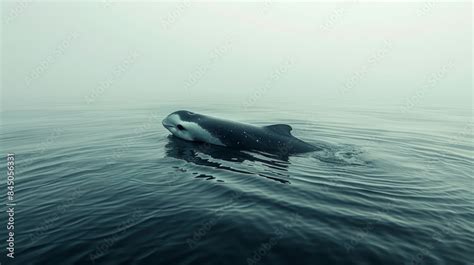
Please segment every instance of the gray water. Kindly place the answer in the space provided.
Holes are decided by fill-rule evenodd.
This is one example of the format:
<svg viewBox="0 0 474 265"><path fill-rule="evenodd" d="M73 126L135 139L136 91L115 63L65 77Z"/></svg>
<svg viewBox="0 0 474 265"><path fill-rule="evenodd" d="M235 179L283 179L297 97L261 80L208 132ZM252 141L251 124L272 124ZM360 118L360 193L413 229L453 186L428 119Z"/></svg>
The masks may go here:
<svg viewBox="0 0 474 265"><path fill-rule="evenodd" d="M349 108L262 106L223 105L198 102L170 102L152 107L129 108L111 107L95 110L70 107L54 110L2 111L1 149L16 154L16 264L337 264L466 264L474 258L471 249L473 245L473 169L472 112L457 109ZM283 157L186 142L171 136L161 124L161 118L178 109L186 109L196 112L259 125L282 123L291 124L294 135L321 148L318 152Z"/></svg>
<svg viewBox="0 0 474 265"><path fill-rule="evenodd" d="M7 213L0 214L0 264L242 264L246 265L281 264L416 264L463 265L472 263L474 222L472 66L472 2L383 2L365 1L226 3L183 1L1 1L1 33L0 153L15 153L15 259L6 258ZM160 121L169 114L181 109L256 125L290 124L295 136L318 147L319 151L285 157L187 142L171 137ZM6 160L0 163L0 191L6 193Z"/></svg>

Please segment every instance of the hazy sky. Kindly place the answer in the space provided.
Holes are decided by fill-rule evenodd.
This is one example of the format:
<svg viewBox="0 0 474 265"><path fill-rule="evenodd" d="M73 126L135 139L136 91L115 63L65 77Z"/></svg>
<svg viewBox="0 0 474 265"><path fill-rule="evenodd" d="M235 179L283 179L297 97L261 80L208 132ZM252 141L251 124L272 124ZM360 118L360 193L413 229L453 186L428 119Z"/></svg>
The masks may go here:
<svg viewBox="0 0 474 265"><path fill-rule="evenodd" d="M92 107L104 104L122 104L159 103L175 99L194 100L204 99L223 103L236 101L251 105L281 101L287 101L294 104L312 102L331 104L434 106L452 106L472 109L472 3L299 3L233 3L116 3L112 2L38 3L2 2L2 110L20 106L47 107L68 104L81 104Z"/></svg>

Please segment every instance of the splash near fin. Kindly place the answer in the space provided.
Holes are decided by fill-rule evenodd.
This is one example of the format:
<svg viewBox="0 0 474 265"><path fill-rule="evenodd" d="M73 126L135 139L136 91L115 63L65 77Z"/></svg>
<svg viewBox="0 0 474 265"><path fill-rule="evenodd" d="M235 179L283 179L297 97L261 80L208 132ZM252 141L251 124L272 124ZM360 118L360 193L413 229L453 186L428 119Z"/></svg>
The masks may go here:
<svg viewBox="0 0 474 265"><path fill-rule="evenodd" d="M278 133L284 135L291 136L291 133L292 127L286 124L277 124L273 125L265 126L263 127L276 133Z"/></svg>

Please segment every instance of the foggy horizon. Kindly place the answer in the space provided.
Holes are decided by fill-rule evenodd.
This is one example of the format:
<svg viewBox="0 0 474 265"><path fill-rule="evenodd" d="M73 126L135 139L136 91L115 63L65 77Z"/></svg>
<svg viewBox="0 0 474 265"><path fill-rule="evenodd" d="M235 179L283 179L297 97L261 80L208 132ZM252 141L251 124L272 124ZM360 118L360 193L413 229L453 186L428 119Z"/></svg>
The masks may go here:
<svg viewBox="0 0 474 265"><path fill-rule="evenodd" d="M158 106L166 101L189 100L256 105L283 101L295 104L347 105L419 107L426 106L472 109L472 16L470 3L257 3L28 3L2 2L3 31L2 36L2 110L24 108L50 108L71 104L92 108L110 104L119 104L124 107L142 104Z"/></svg>
<svg viewBox="0 0 474 265"><path fill-rule="evenodd" d="M474 167L472 63L472 2L412 1L348 1L291 3L260 2L130 1L103 0L15 1L1 2L1 33L0 145L4 151L2 180L5 199L0 264L90 264L111 265L122 264L335 265L397 265L401 264L464 265L473 261Z"/></svg>

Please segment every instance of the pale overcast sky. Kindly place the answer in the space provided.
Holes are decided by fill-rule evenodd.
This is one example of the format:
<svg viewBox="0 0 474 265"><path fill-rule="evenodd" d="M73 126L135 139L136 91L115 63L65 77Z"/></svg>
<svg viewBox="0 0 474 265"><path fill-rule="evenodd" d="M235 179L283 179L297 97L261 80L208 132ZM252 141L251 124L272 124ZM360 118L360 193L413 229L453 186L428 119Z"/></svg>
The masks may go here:
<svg viewBox="0 0 474 265"><path fill-rule="evenodd" d="M322 104L393 105L410 104L472 108L472 3L323 3L235 3L231 4L203 3L116 3L112 2L28 3L2 2L2 110L19 106L51 106L69 104L83 104L90 107L111 104L130 105L180 99L203 99L223 102L264 102L268 103L286 100L293 103L318 102Z"/></svg>

